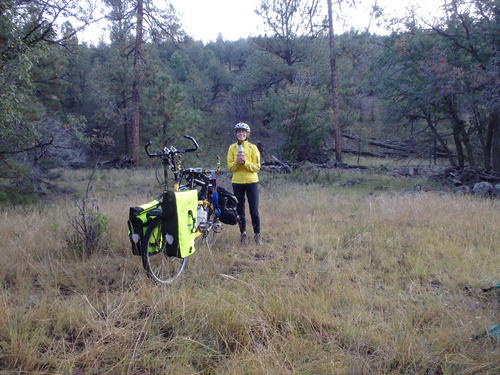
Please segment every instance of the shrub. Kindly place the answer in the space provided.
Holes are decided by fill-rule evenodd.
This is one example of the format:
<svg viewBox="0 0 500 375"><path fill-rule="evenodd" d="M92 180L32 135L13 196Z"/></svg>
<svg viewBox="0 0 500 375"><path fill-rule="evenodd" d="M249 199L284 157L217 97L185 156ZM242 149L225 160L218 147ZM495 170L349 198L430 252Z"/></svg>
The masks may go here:
<svg viewBox="0 0 500 375"><path fill-rule="evenodd" d="M80 256L89 256L98 251L106 251L107 247L104 238L108 227L109 219L106 215L100 213L97 204L93 201L89 202L89 199L85 197L76 203L78 213L70 222L72 230L66 235L65 240L67 248Z"/></svg>

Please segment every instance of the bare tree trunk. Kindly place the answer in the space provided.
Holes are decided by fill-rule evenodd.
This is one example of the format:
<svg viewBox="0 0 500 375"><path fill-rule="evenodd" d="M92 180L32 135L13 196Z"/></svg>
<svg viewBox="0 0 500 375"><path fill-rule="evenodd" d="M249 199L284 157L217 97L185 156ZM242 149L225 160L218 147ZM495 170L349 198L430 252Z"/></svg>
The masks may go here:
<svg viewBox="0 0 500 375"><path fill-rule="evenodd" d="M134 55L134 74L132 98L133 113L131 133L131 158L133 161L134 165L138 165L138 155L140 140L140 92L141 70L142 46L143 22L143 0L137 0L136 31L136 35Z"/></svg>
<svg viewBox="0 0 500 375"><path fill-rule="evenodd" d="M130 155L129 138L130 133L129 130L129 119L125 117L122 121L123 121L123 125L124 145L124 154L126 155Z"/></svg>
<svg viewBox="0 0 500 375"><path fill-rule="evenodd" d="M482 119L481 114L477 106L478 105L473 105L472 109L473 113L473 119L481 147L482 161L483 166L485 170L490 170L491 166L491 157L488 150L485 134L485 129L488 134L488 124Z"/></svg>
<svg viewBox="0 0 500 375"><path fill-rule="evenodd" d="M129 112L127 109L127 99L126 94L122 89L121 97L122 103L118 105L118 115L119 120L123 126L124 146L124 154L130 156L130 129L129 125L130 123L129 116Z"/></svg>
<svg viewBox="0 0 500 375"><path fill-rule="evenodd" d="M455 160L446 143L443 138L439 133L436 128L433 122L430 114L426 114L426 121L428 125L435 137L435 138L443 148L445 151L448 157L449 162L452 166L456 166L456 164Z"/></svg>
<svg viewBox="0 0 500 375"><path fill-rule="evenodd" d="M500 172L500 115L498 109L495 109L491 115L489 126L491 129L491 163L493 172ZM500 36L497 32L495 35L495 58L496 80L495 94L497 101L500 97ZM495 22L498 30L500 26L500 8L496 2L495 4Z"/></svg>
<svg viewBox="0 0 500 375"><path fill-rule="evenodd" d="M331 82L331 106L333 114L333 120L335 132L334 139L335 137L335 150L336 160L340 162L342 161L342 139L341 128L339 118L339 110L337 86L336 56L333 24L332 5L332 0L327 0L328 4L329 33L330 64Z"/></svg>
<svg viewBox="0 0 500 375"><path fill-rule="evenodd" d="M463 145L465 145L470 166L474 166L475 164L474 158L473 156L471 146L467 135L465 131L464 121L460 118L458 113L456 99L453 97L446 98L447 111L451 118L453 132L453 136L456 148L459 167L465 167L465 156L464 152Z"/></svg>
<svg viewBox="0 0 500 375"><path fill-rule="evenodd" d="M488 132L488 137L487 141L491 144L490 148L491 162L491 168L493 172L500 172L500 116L498 112L496 112L491 115Z"/></svg>
<svg viewBox="0 0 500 375"><path fill-rule="evenodd" d="M461 119L456 108L456 104L457 103L453 102L450 107L450 114L452 118L453 126L455 133L455 126L465 147L465 150L467 154L467 158L470 166L475 168L476 166L473 148L468 134L465 128L465 120Z"/></svg>
<svg viewBox="0 0 500 375"><path fill-rule="evenodd" d="M469 163L470 166L474 168L476 167L475 157L474 156L474 152L470 139L469 135L465 129L465 122L462 120L460 120L460 125L462 136L463 142L465 146L467 152L467 156Z"/></svg>
<svg viewBox="0 0 500 375"><path fill-rule="evenodd" d="M460 136L460 130L455 124L453 127L453 136L455 144L457 154L458 164L459 167L463 168L465 164L464 155L463 149Z"/></svg>

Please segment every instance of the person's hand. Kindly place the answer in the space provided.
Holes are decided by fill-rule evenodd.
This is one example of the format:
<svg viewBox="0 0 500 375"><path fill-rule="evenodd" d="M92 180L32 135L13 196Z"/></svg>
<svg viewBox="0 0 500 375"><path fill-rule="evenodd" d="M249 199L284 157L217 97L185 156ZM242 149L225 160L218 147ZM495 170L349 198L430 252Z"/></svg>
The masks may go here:
<svg viewBox="0 0 500 375"><path fill-rule="evenodd" d="M245 164L246 160L245 155L243 154L239 154L237 157L237 163L240 164Z"/></svg>

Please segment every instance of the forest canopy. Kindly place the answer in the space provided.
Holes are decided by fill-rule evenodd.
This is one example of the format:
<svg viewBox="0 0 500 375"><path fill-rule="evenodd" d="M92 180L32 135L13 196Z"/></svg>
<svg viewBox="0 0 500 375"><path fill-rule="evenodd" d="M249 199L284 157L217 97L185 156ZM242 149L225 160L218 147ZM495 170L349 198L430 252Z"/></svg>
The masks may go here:
<svg viewBox="0 0 500 375"><path fill-rule="evenodd" d="M137 164L143 156L136 149L150 139L158 145L176 142L183 133L191 133L202 139L203 148L219 151L226 147L232 134L231 125L241 120L252 124L252 137L287 160L324 160L332 157L334 147L328 28L303 17L307 13L323 20L327 2L297 0L261 1L258 11L273 32L267 35L231 41L220 38L205 45L185 33L173 7L157 8L150 0L105 0L110 31L110 42L91 46L77 39L77 31L95 20L92 5L82 1L29 0L3 0L0 6L0 181L4 195L10 188L31 193L43 190L46 176L52 168L90 166L102 159L128 156ZM500 70L500 9L496 0L452 1L443 2L443 18L432 24L409 15L399 21L399 31L385 36L355 31L335 35L335 47L338 99L338 120L344 134L398 140L422 155L445 155L450 164L459 167L469 166L500 173L500 126L499 122Z"/></svg>

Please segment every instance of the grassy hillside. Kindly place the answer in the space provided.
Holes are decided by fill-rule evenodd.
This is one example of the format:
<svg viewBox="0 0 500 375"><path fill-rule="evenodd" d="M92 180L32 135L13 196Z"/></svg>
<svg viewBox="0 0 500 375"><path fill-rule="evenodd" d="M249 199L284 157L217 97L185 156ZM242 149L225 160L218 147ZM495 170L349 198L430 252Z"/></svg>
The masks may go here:
<svg viewBox="0 0 500 375"><path fill-rule="evenodd" d="M416 181L369 177L350 188L333 184L353 177L336 172L310 178L307 186L292 178L263 176L261 206L265 246L239 246L237 228L226 226L212 252L202 246L194 256L184 277L171 287L153 285L146 277L139 258L131 255L125 224L129 206L144 203L156 190L152 171L113 171L97 175L93 193L100 212L109 218L102 249L89 257L81 257L69 248L66 240L73 230L70 222L78 213L72 201L62 199L34 207L1 209L0 216L0 374L335 374L495 374L500 370L498 345L482 334L487 326L500 323L498 294L479 290L500 281L500 202L446 194L406 192ZM64 175L67 184L82 192L88 172L80 171ZM382 183L387 189L375 189Z"/></svg>

